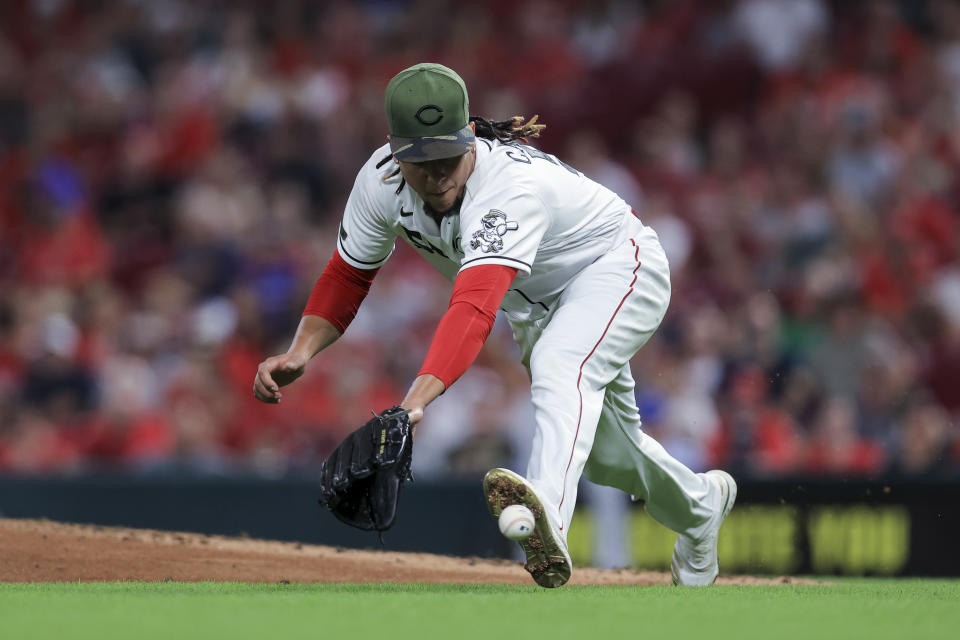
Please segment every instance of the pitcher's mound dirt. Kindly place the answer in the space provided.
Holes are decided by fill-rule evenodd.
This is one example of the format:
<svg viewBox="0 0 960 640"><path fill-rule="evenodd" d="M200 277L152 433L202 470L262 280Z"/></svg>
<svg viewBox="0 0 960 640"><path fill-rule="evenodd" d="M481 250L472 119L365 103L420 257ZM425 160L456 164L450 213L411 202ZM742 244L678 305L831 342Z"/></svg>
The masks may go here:
<svg viewBox="0 0 960 640"><path fill-rule="evenodd" d="M131 581L354 582L493 583L534 584L520 564L505 560L449 557L427 554L350 550L305 544L91 525L66 524L40 520L0 519L0 582ZM671 583L668 573L576 568L569 584L614 584L655 585ZM719 578L718 584L756 585L765 584L798 584L810 582L788 577L769 579L735 576Z"/></svg>

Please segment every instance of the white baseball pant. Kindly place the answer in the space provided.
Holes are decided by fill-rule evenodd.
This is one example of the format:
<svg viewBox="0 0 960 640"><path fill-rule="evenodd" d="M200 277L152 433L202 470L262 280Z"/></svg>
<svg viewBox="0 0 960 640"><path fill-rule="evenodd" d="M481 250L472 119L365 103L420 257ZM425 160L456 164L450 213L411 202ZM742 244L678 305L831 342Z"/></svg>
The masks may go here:
<svg viewBox="0 0 960 640"><path fill-rule="evenodd" d="M578 482L582 474L595 483L616 487L643 501L650 516L676 532L695 533L712 516L717 498L713 485L668 454L659 443L642 431L629 360L652 336L667 310L671 291L668 262L656 234L631 215L613 248L571 280L548 315L536 320L510 322L530 375L536 427L526 476L537 492L555 529L566 539L577 496Z"/></svg>

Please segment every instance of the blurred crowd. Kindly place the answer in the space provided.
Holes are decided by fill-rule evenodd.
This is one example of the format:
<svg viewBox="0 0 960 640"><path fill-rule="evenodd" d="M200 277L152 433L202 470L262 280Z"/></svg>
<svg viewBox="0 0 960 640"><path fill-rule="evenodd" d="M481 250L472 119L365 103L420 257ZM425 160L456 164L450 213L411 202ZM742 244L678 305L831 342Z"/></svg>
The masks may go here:
<svg viewBox="0 0 960 640"><path fill-rule="evenodd" d="M717 466L756 476L960 476L960 4L949 0L703 0L482 2L373 0L363 2L163 0L6 0L0 4L0 472L70 473L102 468L277 475L310 470L351 428L400 399L421 362L451 288L401 242L349 331L286 390L280 407L257 403L250 390L258 362L287 348L312 285L332 253L338 221L357 169L386 138L382 91L393 73L428 59L454 67L468 82L472 113L494 118L538 113L548 127L538 145L618 192L658 231L671 260L674 298L661 330L633 361L644 425L674 454L697 470ZM476 365L429 410L417 440L416 464L422 475L473 474L497 463L522 467L533 423L527 383L507 326L500 320Z"/></svg>

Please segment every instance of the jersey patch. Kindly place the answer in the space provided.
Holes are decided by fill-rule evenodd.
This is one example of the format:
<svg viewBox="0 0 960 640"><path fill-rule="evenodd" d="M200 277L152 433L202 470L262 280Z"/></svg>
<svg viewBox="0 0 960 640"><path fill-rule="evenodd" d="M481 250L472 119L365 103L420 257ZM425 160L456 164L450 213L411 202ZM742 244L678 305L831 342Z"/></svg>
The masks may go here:
<svg viewBox="0 0 960 640"><path fill-rule="evenodd" d="M509 231L516 231L519 227L518 222L508 221L505 213L496 209L492 209L481 218L482 229L473 233L470 245L472 249L479 249L485 253L494 253L503 250L503 242L502 237Z"/></svg>

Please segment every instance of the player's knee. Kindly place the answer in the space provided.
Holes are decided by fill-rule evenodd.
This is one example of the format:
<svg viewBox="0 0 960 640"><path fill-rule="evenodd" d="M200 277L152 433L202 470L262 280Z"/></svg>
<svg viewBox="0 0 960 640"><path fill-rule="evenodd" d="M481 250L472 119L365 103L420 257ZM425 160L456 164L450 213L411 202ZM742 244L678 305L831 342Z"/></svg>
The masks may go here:
<svg viewBox="0 0 960 640"><path fill-rule="evenodd" d="M626 469L616 466L600 463L595 460L588 460L584 468L583 476L588 480L596 484L607 486L614 486L618 488L621 482L617 482L626 474Z"/></svg>

